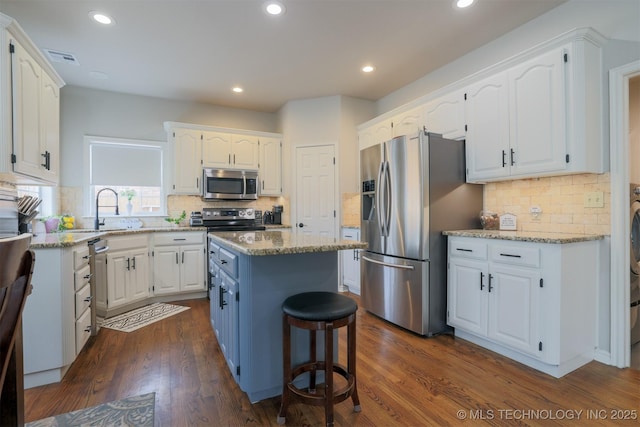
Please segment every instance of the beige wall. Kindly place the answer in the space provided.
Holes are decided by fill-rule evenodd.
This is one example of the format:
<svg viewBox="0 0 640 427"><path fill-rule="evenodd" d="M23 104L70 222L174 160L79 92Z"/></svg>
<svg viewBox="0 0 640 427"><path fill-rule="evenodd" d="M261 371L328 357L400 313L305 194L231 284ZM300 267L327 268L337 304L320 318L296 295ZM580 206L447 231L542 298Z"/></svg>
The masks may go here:
<svg viewBox="0 0 640 427"><path fill-rule="evenodd" d="M610 206L611 194L609 173L603 174L583 174L554 177L526 179L486 184L484 191L484 209L500 214L508 212L517 215L517 230L522 231L561 232L584 234L610 234ZM590 208L584 207L585 194L590 192L602 192L604 196L604 208ZM528 212L531 206L539 206L543 212L536 218Z"/></svg>

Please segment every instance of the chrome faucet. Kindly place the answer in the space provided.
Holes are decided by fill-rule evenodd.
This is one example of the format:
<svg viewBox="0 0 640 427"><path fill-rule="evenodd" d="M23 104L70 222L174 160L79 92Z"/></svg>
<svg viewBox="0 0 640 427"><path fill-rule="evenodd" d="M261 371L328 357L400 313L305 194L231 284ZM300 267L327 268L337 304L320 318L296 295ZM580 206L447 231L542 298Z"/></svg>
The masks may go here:
<svg viewBox="0 0 640 427"><path fill-rule="evenodd" d="M95 213L96 216L94 222L94 229L99 230L100 225L105 225L104 222L100 222L99 217L99 197L101 193L106 190L113 192L116 198L116 206L101 206L104 207L115 207L115 215L119 215L118 199L118 195L116 191L110 188L104 188L99 190L96 196Z"/></svg>

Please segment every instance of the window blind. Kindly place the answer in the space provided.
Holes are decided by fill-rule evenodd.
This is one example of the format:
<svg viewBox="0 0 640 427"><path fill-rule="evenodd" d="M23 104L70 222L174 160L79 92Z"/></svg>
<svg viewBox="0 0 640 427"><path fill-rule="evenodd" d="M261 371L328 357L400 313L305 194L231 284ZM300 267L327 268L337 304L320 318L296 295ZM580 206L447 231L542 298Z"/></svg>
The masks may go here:
<svg viewBox="0 0 640 427"><path fill-rule="evenodd" d="M114 143L92 142L90 146L90 185L158 187L162 186L162 148L158 146L150 146Z"/></svg>

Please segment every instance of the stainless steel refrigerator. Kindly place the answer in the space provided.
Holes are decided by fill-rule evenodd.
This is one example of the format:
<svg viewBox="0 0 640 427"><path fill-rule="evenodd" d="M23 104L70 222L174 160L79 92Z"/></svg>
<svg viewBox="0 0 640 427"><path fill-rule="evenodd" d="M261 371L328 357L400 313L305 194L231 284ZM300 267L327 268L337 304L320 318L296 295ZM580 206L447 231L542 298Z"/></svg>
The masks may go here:
<svg viewBox="0 0 640 427"><path fill-rule="evenodd" d="M465 184L465 156L464 141L446 140L437 134L421 132L415 135L397 137L381 144L364 149L360 152L362 189L361 198L361 226L362 240L368 243L368 249L361 255L361 303L366 310L397 325L422 335L429 336L449 331L446 321L447 267L447 243L441 231L479 228L479 214L482 208L482 185Z"/></svg>

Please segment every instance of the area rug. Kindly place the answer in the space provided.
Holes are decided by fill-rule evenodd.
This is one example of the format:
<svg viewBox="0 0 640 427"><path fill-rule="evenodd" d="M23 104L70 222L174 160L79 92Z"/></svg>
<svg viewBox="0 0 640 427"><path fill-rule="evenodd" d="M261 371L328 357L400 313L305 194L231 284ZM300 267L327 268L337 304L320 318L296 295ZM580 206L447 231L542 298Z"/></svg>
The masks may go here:
<svg viewBox="0 0 640 427"><path fill-rule="evenodd" d="M47 418L25 424L26 427L49 427L94 426L112 427L119 426L123 427L127 426L136 427L154 427L155 392L116 401Z"/></svg>
<svg viewBox="0 0 640 427"><path fill-rule="evenodd" d="M161 303L156 303L110 318L104 320L100 327L112 329L125 332L131 332L155 322L161 320L189 309L190 307Z"/></svg>

